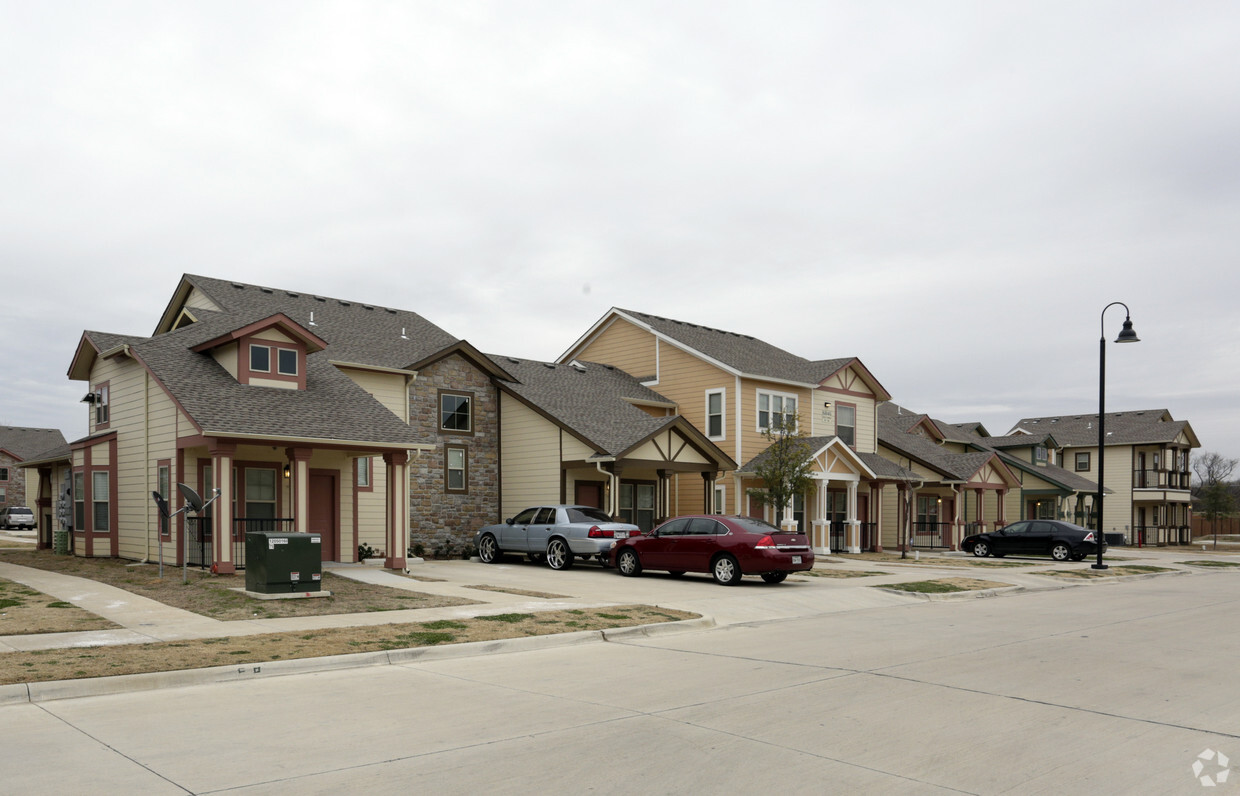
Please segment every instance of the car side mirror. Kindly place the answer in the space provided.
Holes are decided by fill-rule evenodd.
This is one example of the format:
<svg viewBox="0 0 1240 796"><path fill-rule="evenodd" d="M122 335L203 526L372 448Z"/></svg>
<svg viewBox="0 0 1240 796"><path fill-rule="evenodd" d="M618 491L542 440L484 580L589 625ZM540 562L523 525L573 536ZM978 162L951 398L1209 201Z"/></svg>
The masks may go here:
<svg viewBox="0 0 1240 796"><path fill-rule="evenodd" d="M514 518L507 518L505 521L506 524L510 526L514 524Z"/></svg>

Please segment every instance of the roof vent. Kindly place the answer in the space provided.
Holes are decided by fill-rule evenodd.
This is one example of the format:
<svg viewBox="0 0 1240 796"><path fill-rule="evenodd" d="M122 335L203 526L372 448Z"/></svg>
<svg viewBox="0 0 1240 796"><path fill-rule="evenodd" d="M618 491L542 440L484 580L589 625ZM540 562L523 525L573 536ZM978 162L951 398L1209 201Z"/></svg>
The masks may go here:
<svg viewBox="0 0 1240 796"><path fill-rule="evenodd" d="M346 307L351 306L349 302L341 300L338 300L338 302L341 306L345 306Z"/></svg>
<svg viewBox="0 0 1240 796"><path fill-rule="evenodd" d="M232 286L237 289L245 289L245 285L244 284L236 283L232 283Z"/></svg>
<svg viewBox="0 0 1240 796"><path fill-rule="evenodd" d="M542 363L546 368L554 370L556 367L555 363L548 363L544 362L546 363Z"/></svg>
<svg viewBox="0 0 1240 796"><path fill-rule="evenodd" d="M374 307L372 306L366 305L362 305L364 309L373 311Z"/></svg>
<svg viewBox="0 0 1240 796"><path fill-rule="evenodd" d="M260 286L260 291L261 291L268 294L273 294L273 290L269 288L261 287Z"/></svg>
<svg viewBox="0 0 1240 796"><path fill-rule="evenodd" d="M586 372L587 368L583 365L575 362L570 363L573 368L579 372Z"/></svg>
<svg viewBox="0 0 1240 796"><path fill-rule="evenodd" d="M406 333L406 328L402 326L400 337L400 339L404 340L408 340L409 339Z"/></svg>
<svg viewBox="0 0 1240 796"><path fill-rule="evenodd" d="M512 357L506 357L506 358L510 363L515 364L520 364L520 360L517 359Z"/></svg>
<svg viewBox="0 0 1240 796"><path fill-rule="evenodd" d="M317 326L316 322L314 320L314 312L312 311L310 312L310 316L309 325L312 326Z"/></svg>
<svg viewBox="0 0 1240 796"><path fill-rule="evenodd" d="M286 290L286 295L291 298L299 298L299 294L294 292L287 292Z"/></svg>
<svg viewBox="0 0 1240 796"><path fill-rule="evenodd" d="M327 300L323 297L317 296L313 296L313 298L317 301L321 302L325 302Z"/></svg>
<svg viewBox="0 0 1240 796"><path fill-rule="evenodd" d="M385 311L389 313L394 315L397 314L395 309L385 308Z"/></svg>

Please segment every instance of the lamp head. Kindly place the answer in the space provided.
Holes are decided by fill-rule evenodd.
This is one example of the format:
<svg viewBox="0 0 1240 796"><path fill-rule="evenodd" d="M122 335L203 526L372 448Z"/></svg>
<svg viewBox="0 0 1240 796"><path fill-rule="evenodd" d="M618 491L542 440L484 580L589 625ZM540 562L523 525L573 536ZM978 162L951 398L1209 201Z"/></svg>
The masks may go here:
<svg viewBox="0 0 1240 796"><path fill-rule="evenodd" d="M1127 315L1122 329L1115 342L1118 343L1131 343L1140 341L1134 329L1129 316Z"/></svg>

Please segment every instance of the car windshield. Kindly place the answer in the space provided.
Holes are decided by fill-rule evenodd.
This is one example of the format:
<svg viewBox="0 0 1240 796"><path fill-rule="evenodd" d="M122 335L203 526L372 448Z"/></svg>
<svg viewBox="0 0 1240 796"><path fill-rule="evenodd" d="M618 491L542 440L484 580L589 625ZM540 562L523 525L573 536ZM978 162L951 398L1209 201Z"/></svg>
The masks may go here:
<svg viewBox="0 0 1240 796"><path fill-rule="evenodd" d="M27 508L13 508L9 510L9 516L27 516L32 515L32 511Z"/></svg>
<svg viewBox="0 0 1240 796"><path fill-rule="evenodd" d="M748 533L766 534L775 533L783 533L780 529L762 520L755 518L738 516L728 518L732 523Z"/></svg>
<svg viewBox="0 0 1240 796"><path fill-rule="evenodd" d="M567 511L569 522L612 522L611 517L604 510L588 507L569 507Z"/></svg>

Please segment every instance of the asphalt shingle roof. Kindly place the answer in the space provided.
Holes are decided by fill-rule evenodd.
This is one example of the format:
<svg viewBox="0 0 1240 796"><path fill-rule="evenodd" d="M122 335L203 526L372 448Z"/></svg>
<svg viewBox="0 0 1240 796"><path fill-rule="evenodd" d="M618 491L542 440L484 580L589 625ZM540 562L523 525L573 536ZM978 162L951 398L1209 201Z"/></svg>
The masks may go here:
<svg viewBox="0 0 1240 796"><path fill-rule="evenodd" d="M0 448L8 451L21 460L42 460L40 454L51 449L66 446L66 441L61 431L54 429L0 426Z"/></svg>
<svg viewBox="0 0 1240 796"><path fill-rule="evenodd" d="M649 325L652 329L744 374L795 382L816 384L854 361L854 357L811 361L753 337L629 310L618 310Z"/></svg>
<svg viewBox="0 0 1240 796"><path fill-rule="evenodd" d="M908 423L909 414L899 413L889 404L879 405L878 418L878 438L882 445L934 469L954 480L966 480L975 473L994 455L994 451L954 452L946 449L934 441L908 431L916 422ZM926 415L915 415L918 420Z"/></svg>
<svg viewBox="0 0 1240 796"><path fill-rule="evenodd" d="M1107 445L1153 444L1173 442L1179 434L1189 428L1188 421L1174 421L1168 411L1164 409L1106 413ZM1017 422L1012 430L1021 429L1034 434L1044 431L1052 434L1057 442L1066 447L1098 446L1098 414L1070 415L1026 418Z"/></svg>
<svg viewBox="0 0 1240 796"><path fill-rule="evenodd" d="M646 437L677 420L677 416L655 417L634 405L631 400L664 403L673 408L672 402L617 368L592 362L579 362L577 367L571 364L558 364L493 355L488 356L518 381L502 383L504 387L540 409L571 430L590 441L601 454L618 455Z"/></svg>

